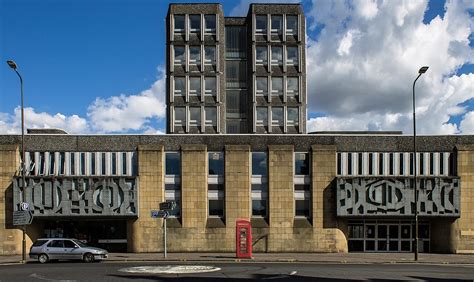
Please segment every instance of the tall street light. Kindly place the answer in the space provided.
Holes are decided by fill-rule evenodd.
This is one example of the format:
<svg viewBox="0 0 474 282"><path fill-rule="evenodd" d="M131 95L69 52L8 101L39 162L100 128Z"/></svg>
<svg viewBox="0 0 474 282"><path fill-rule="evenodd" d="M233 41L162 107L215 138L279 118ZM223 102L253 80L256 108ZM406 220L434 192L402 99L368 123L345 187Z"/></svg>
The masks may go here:
<svg viewBox="0 0 474 282"><path fill-rule="evenodd" d="M21 144L22 151L21 160L21 168L20 170L22 178L22 184L20 190L20 202L23 203L24 201L24 195L26 187L25 172L25 157L24 134L24 104L23 85L23 81L22 77L17 70L17 64L12 60L8 60L7 63L10 67L10 68L14 70L18 76L20 80L21 98ZM22 238L23 236L22 243L22 261L25 262L26 260L26 245L25 230L25 226L23 226L22 231Z"/></svg>
<svg viewBox="0 0 474 282"><path fill-rule="evenodd" d="M413 177L414 189L415 211L414 210L415 216L415 239L414 246L415 256L414 258L416 262L418 259L418 246L419 242L418 225L418 205L417 182L417 175L416 140L416 126L415 103L415 86L416 82L420 77L423 74L428 70L429 66L424 66L419 69L419 73L417 77L413 83L413 159L414 165L413 163L414 172Z"/></svg>

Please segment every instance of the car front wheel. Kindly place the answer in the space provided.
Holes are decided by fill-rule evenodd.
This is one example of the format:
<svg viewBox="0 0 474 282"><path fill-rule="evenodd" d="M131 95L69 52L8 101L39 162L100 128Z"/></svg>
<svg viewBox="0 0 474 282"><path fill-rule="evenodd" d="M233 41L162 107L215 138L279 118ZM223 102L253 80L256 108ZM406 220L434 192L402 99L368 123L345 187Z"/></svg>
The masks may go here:
<svg viewBox="0 0 474 282"><path fill-rule="evenodd" d="M47 255L45 254L41 254L38 256L38 260L40 263L44 263L48 262L49 259Z"/></svg>
<svg viewBox="0 0 474 282"><path fill-rule="evenodd" d="M89 253L85 253L87 254L84 254L83 259L83 261L89 263L94 261L94 257L93 254Z"/></svg>

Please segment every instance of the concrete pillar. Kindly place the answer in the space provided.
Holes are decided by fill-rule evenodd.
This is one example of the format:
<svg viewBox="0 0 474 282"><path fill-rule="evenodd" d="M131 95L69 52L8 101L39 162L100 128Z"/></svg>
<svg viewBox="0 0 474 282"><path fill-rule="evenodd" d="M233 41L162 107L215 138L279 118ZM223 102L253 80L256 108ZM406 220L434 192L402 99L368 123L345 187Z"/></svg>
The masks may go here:
<svg viewBox="0 0 474 282"><path fill-rule="evenodd" d="M127 228L128 250L132 252L155 252L162 251L162 228L163 220L159 219L151 218L150 214L151 210L159 210L159 203L164 201L164 150L162 145L138 145L138 165L139 169L138 174L139 216L137 220L129 220Z"/></svg>
<svg viewBox="0 0 474 282"><path fill-rule="evenodd" d="M474 253L474 147L473 143L468 145L457 145L457 171L460 178L461 206L460 208L461 214L460 218L456 220L454 228L454 253Z"/></svg>
<svg viewBox="0 0 474 282"><path fill-rule="evenodd" d="M13 209L13 192L12 179L20 165L20 156L17 145L0 145L0 255L6 255L21 254L22 234L21 230L12 225Z"/></svg>

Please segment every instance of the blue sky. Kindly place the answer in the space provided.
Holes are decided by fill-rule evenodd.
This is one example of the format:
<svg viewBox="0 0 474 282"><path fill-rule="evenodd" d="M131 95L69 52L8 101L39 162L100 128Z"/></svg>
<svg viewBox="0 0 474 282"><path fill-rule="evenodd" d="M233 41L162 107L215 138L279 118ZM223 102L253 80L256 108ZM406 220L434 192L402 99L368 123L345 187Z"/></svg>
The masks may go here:
<svg viewBox="0 0 474 282"><path fill-rule="evenodd" d="M53 127L64 124L55 122L53 117L58 113L67 118L76 115L86 123L81 126L68 128L79 133L111 132L116 133L152 133L164 130L163 112L150 110L149 114L137 117L138 124L120 127L108 127L97 119L106 118L113 122L123 122L119 119L95 113L107 109L109 105L122 110L131 95L149 95L144 92L152 88L150 96L162 102L164 97L162 82L164 77L160 71L165 64L165 18L169 3L180 1L122 0L117 1L107 0L63 0L0 0L0 59L3 65L0 69L0 133L12 132L7 128L17 128L14 110L19 104L18 79L3 61L14 58L25 81L25 107L32 107L37 114L29 125L33 127ZM343 55L356 58L362 53L355 53L356 40L364 35L364 22L357 20L358 2L350 2L340 9L330 1L304 1L303 6L308 19L308 49L308 54L326 54L323 59L330 58L342 60ZM355 110L350 116L327 101L327 93L333 91L329 82L322 88L309 84L308 93L310 108L309 117L312 128L316 130L347 129L336 125L342 121L351 129L405 130L403 116L408 116L409 108L405 104L392 108L384 108L388 114L400 114L400 121L395 124L364 120L364 110ZM468 124L467 131L459 128L460 124L474 109L474 93L469 92L445 107L452 109L443 113L437 124L429 125L426 133L472 133ZM456 55L456 62L443 70L437 70L440 79L431 86L442 87L446 84L441 80L474 73L472 53L474 43L471 29L469 47L452 45L463 50ZM445 20L446 2L430 0L427 4L420 0L420 7L412 9L415 19L418 9L424 11L418 26L429 25L434 19ZM251 1L220 1L223 5L226 15L241 13ZM471 91L473 79L470 75L453 86L458 91ZM328 68L318 64L322 70L308 76L316 81L325 79L320 73L328 73ZM371 88L362 75L359 81L350 81L366 92ZM368 114L379 121L387 118L382 111ZM339 18L348 22L348 26L332 30ZM467 12L470 17L471 27L474 8L467 2ZM324 50L331 50L331 43L340 53L328 53ZM326 9L330 12L327 18L317 12ZM420 99L426 99L429 94L422 91ZM442 124L453 124L448 131ZM374 20L378 17L371 15L365 19ZM349 49L343 44L349 38ZM378 15L383 12L379 2ZM315 56L314 62L324 61ZM447 38L452 41L464 42L458 39ZM354 70L362 65L354 63ZM411 76L416 75L416 65ZM387 84L385 90L394 88ZM344 91L336 87L334 91ZM122 97L117 100L110 97ZM408 78L406 84L411 86ZM163 105L157 102L156 107Z"/></svg>

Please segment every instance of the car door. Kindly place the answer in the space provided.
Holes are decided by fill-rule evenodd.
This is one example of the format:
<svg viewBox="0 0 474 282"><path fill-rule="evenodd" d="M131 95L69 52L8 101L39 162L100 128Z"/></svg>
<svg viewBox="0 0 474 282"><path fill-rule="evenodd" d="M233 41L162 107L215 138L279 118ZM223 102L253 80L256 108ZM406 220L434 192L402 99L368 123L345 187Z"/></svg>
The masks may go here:
<svg viewBox="0 0 474 282"><path fill-rule="evenodd" d="M46 252L49 258L50 259L54 260L55 259L63 259L64 245L64 244L63 240L51 240L46 247Z"/></svg>
<svg viewBox="0 0 474 282"><path fill-rule="evenodd" d="M73 242L70 240L64 240L64 259L81 259L82 257L80 253L79 254L79 249L77 245Z"/></svg>

